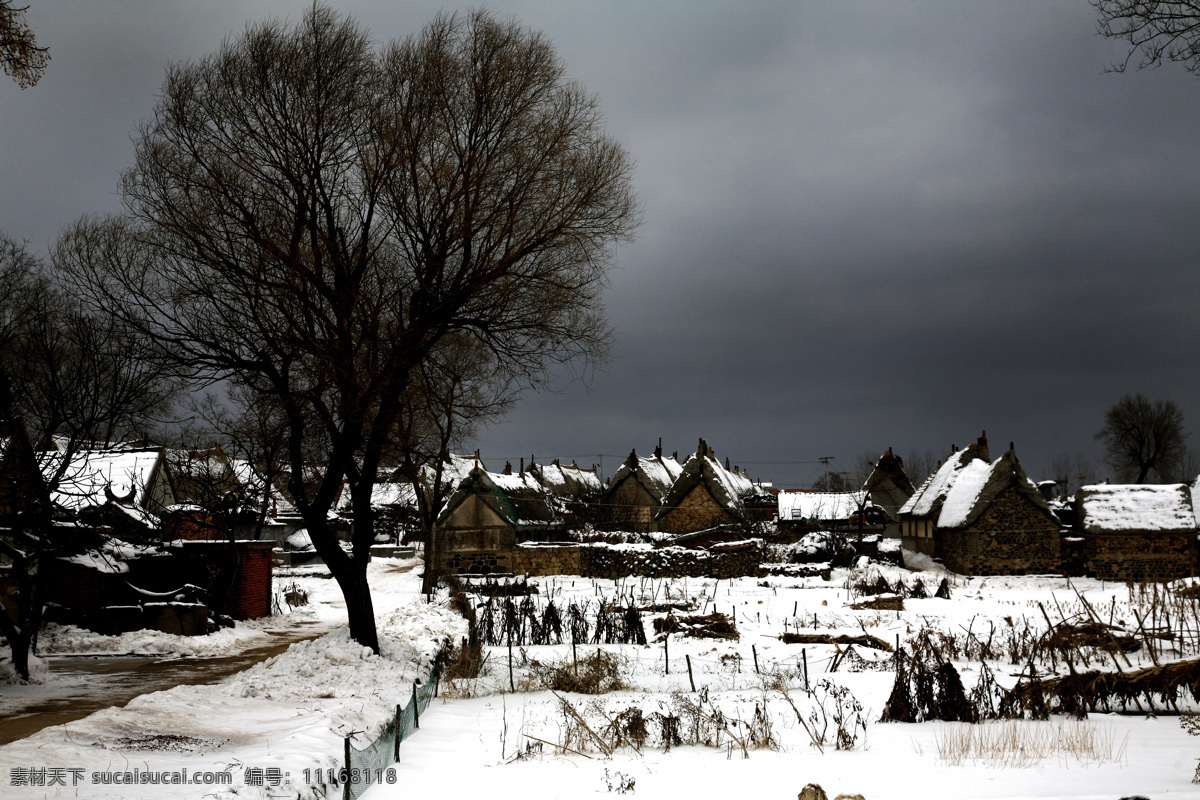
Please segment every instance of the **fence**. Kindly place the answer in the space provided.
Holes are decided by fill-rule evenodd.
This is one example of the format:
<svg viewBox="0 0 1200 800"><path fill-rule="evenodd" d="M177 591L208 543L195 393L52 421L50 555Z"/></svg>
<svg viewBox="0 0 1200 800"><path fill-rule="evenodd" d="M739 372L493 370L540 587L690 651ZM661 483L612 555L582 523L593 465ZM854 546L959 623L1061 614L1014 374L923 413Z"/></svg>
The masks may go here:
<svg viewBox="0 0 1200 800"><path fill-rule="evenodd" d="M414 684L412 697L406 707L397 706L395 716L384 729L379 737L361 750L351 744L351 736L344 739L345 752L344 789L343 800L356 800L372 786L383 781L388 766L398 761L400 743L419 727L420 716L437 692L439 668L436 662L425 684Z"/></svg>

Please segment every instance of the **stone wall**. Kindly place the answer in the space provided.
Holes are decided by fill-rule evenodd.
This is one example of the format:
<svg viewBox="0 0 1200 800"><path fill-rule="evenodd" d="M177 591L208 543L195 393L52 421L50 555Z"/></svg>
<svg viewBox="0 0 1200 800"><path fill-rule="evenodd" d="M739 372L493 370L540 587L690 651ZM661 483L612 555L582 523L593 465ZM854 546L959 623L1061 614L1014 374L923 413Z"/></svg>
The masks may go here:
<svg viewBox="0 0 1200 800"><path fill-rule="evenodd" d="M732 523L736 521L732 515L714 499L704 484L699 482L677 505L657 520L660 531L672 533L689 533Z"/></svg>
<svg viewBox="0 0 1200 800"><path fill-rule="evenodd" d="M935 529L935 552L947 568L960 574L985 575L1057 574L1061 572L1060 525L1014 487L1009 487L1000 493L974 523L963 529Z"/></svg>
<svg viewBox="0 0 1200 800"><path fill-rule="evenodd" d="M759 574L762 555L762 544L758 539L713 546L710 550L676 547L654 548L650 546L592 544L570 545L518 545L512 553L513 572L517 574L544 575L575 574L587 577L614 579L631 576L658 577L706 577L727 578Z"/></svg>
<svg viewBox="0 0 1200 800"><path fill-rule="evenodd" d="M1085 545L1085 565L1088 576L1104 580L1132 582L1169 581L1197 574L1198 555L1196 533L1129 532L1106 534L1087 533Z"/></svg>
<svg viewBox="0 0 1200 800"><path fill-rule="evenodd" d="M512 572L519 575L524 574L535 576L558 575L566 574L573 575L582 575L581 558L581 548L588 546L579 544L565 545L539 544L530 543L517 546L512 553L511 560Z"/></svg>

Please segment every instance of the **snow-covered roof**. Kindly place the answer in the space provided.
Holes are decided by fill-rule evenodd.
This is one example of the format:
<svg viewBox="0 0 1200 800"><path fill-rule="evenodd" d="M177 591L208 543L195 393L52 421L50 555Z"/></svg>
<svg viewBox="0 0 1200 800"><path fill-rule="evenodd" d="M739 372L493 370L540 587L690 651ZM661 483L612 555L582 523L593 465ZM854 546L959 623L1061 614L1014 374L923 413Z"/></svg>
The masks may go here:
<svg viewBox="0 0 1200 800"><path fill-rule="evenodd" d="M610 486L615 487L628 476L632 474L634 478L655 500L662 502L683 471L683 467L673 458L664 458L658 455L647 458L631 452L611 480Z"/></svg>
<svg viewBox="0 0 1200 800"><path fill-rule="evenodd" d="M973 444L954 454L918 488L898 512L901 517L935 520L936 527L951 529L971 525L1003 490L1013 488L1045 513L1052 521L1059 521L1035 485L1028 477L1011 448L1000 458L990 464L986 457L986 446Z"/></svg>
<svg viewBox="0 0 1200 800"><path fill-rule="evenodd" d="M543 466L530 466L530 471L545 489L558 496L569 495L577 496L599 492L603 487L598 475L593 470L586 470L574 465L564 465L553 463Z"/></svg>
<svg viewBox="0 0 1200 800"><path fill-rule="evenodd" d="M979 459L973 459L954 473L954 479L945 495L936 526L943 528L953 528L965 525L971 512L975 507L986 485L993 474L994 465Z"/></svg>
<svg viewBox="0 0 1200 800"><path fill-rule="evenodd" d="M471 471L445 503L438 516L439 524L470 495L479 496L500 515L514 525L550 525L558 521L551 495L527 472L513 474L491 473L477 467Z"/></svg>
<svg viewBox="0 0 1200 800"><path fill-rule="evenodd" d="M162 449L132 450L104 451L86 450L75 453L52 497L54 503L68 510L77 511L88 507L102 505L112 498L140 507L144 505L149 488L162 457ZM62 457L55 454L44 460L43 474L50 478L56 472Z"/></svg>
<svg viewBox="0 0 1200 800"><path fill-rule="evenodd" d="M680 475L669 491L658 514L659 518L678 504L698 484L705 483L713 497L720 505L729 510L739 510L742 506L742 498L757 492L754 484L745 475L726 469L714 456L696 454L692 455L684 464Z"/></svg>
<svg viewBox="0 0 1200 800"><path fill-rule="evenodd" d="M900 509L898 514L920 518L929 517L939 511L956 478L959 471L977 457L980 451L975 444L955 453L936 471L932 473Z"/></svg>
<svg viewBox="0 0 1200 800"><path fill-rule="evenodd" d="M1082 486L1076 497L1081 528L1088 533L1110 533L1136 531L1157 532L1193 532L1198 528L1191 490L1186 484L1148 485L1106 485Z"/></svg>
<svg viewBox="0 0 1200 800"><path fill-rule="evenodd" d="M828 492L780 491L777 496L779 520L810 520L817 521L846 520L856 513L866 499L866 493L862 491L833 493Z"/></svg>

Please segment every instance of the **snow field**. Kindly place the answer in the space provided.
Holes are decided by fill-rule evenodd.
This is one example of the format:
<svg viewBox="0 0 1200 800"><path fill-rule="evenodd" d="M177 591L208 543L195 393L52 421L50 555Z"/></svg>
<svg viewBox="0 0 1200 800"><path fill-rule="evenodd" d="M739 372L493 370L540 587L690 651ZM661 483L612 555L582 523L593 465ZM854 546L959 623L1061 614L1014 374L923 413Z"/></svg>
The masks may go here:
<svg viewBox="0 0 1200 800"><path fill-rule="evenodd" d="M421 732L402 743L395 784L374 786L364 795L371 800L438 792L485 792L489 797L539 800L614 793L631 778L638 797L664 798L752 793L758 797L792 798L809 782L820 783L830 795L861 794L866 798L1118 798L1130 795L1200 797L1200 788L1190 782L1200 753L1200 741L1180 729L1177 715L1094 714L1080 723L1058 716L1046 722L882 724L877 721L893 685L894 672L827 672L838 648L832 645L786 645L777 638L783 631L873 636L891 644L926 627L965 638L967 629L980 636L1045 625L1039 603L1055 618L1082 613L1076 589L1092 604L1128 624L1135 606L1125 585L1047 576L976 578L953 577L953 599L906 599L904 611L854 611L848 604L861 599L848 587L879 572L890 582L922 580L931 596L945 573L940 567L917 573L884 564L835 572L829 582L814 578L648 580L631 578L615 582L567 576L536 579L542 590L535 603L552 598L565 621L568 605L621 599L643 605L690 600L696 608L677 615L735 612L740 639L731 641L672 635L668 643L654 641L652 620L665 614L643 614L649 645L577 645L579 659L598 648L621 659L629 689L597 697L541 691L509 693L508 647L488 647L485 675L453 683L422 717ZM766 708L778 749L750 749L745 759L737 746L704 746L619 748L607 756L578 731L561 705L564 699L597 730L626 707L670 713L675 692L708 696L708 707L745 724L758 704ZM820 752L781 695L768 689L753 665L757 654L760 673L781 673L801 714L812 714L815 705L802 691L802 665L807 661L811 685L825 679L850 690L869 724L852 751L836 750L831 737ZM513 683L519 688L536 684L534 663L570 663L573 650L569 644L513 647ZM1002 685L1013 686L1023 667L997 659L988 663ZM957 665L968 693L979 679L978 665L961 662ZM962 741L971 735L990 738L980 754L961 753ZM1134 667L1152 663L1143 652L1133 655ZM866 661L884 654L855 646ZM1005 751L1003 741L1015 737L1016 755ZM687 668L689 656L697 694L692 693ZM1090 753L1070 742L1092 741ZM1107 667L1107 659L1096 658L1090 668ZM574 752L553 745L567 742Z"/></svg>

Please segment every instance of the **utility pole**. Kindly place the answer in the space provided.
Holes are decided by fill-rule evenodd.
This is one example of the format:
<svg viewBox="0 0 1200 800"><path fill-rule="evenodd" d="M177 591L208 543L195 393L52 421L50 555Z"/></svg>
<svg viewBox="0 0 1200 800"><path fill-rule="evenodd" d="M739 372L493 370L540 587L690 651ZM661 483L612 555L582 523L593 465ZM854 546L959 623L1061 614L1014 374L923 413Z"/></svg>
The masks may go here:
<svg viewBox="0 0 1200 800"><path fill-rule="evenodd" d="M818 458L818 460L825 465L825 482L824 486L826 491L829 491L829 462L835 459L835 457L829 456Z"/></svg>

